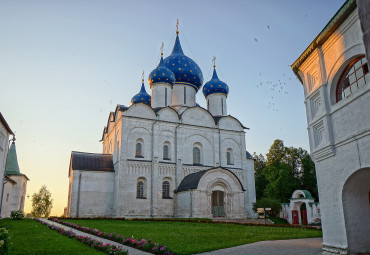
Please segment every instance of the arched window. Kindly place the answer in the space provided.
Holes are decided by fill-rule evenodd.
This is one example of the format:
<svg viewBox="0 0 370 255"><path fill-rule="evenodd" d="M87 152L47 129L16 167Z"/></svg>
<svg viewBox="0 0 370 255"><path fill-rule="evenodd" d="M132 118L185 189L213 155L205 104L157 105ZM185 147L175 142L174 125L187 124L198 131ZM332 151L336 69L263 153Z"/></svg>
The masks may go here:
<svg viewBox="0 0 370 255"><path fill-rule="evenodd" d="M142 144L139 140L136 144L136 152L135 157L138 158L143 158L142 151Z"/></svg>
<svg viewBox="0 0 370 255"><path fill-rule="evenodd" d="M201 161L200 158L201 160L201 155L200 148L196 147L193 147L193 164L196 165L200 165Z"/></svg>
<svg viewBox="0 0 370 255"><path fill-rule="evenodd" d="M232 165L234 164L233 155L232 149L228 148L230 149L227 149L226 155L227 161L227 165Z"/></svg>
<svg viewBox="0 0 370 255"><path fill-rule="evenodd" d="M144 198L144 185L143 181L138 181L137 184L137 198Z"/></svg>
<svg viewBox="0 0 370 255"><path fill-rule="evenodd" d="M163 147L163 159L166 160L170 160L169 155L169 147L166 143Z"/></svg>
<svg viewBox="0 0 370 255"><path fill-rule="evenodd" d="M164 181L162 184L162 198L170 198L170 183L168 181Z"/></svg>
<svg viewBox="0 0 370 255"><path fill-rule="evenodd" d="M361 56L361 57L354 59L347 67L343 72L338 82L336 92L336 102L340 101L344 98L350 95L361 87L366 84L366 79L365 75L369 72L368 64L365 56Z"/></svg>

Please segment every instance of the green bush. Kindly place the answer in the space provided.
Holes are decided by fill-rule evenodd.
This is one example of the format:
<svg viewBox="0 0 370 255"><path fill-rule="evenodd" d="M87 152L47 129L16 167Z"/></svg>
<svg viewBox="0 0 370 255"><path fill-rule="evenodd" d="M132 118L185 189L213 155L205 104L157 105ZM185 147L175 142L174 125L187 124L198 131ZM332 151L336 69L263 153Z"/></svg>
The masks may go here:
<svg viewBox="0 0 370 255"><path fill-rule="evenodd" d="M7 229L3 227L4 228L0 228L0 255L7 254L8 254L9 237L9 234Z"/></svg>
<svg viewBox="0 0 370 255"><path fill-rule="evenodd" d="M11 211L11 218L14 220L23 220L24 216L24 212L19 210L20 211L16 210L12 210L14 211Z"/></svg>
<svg viewBox="0 0 370 255"><path fill-rule="evenodd" d="M254 212L257 212L257 208L271 208L271 211L267 211L266 214L270 217L276 217L279 212L281 208L281 204L279 200L264 197L259 200L256 201L256 203L253 203L253 208L252 208Z"/></svg>

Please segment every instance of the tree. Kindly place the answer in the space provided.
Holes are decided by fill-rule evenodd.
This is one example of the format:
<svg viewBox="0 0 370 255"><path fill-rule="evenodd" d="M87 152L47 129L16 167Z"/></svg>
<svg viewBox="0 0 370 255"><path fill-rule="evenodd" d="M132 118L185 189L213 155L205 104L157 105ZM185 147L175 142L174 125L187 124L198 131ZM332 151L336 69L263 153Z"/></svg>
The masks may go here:
<svg viewBox="0 0 370 255"><path fill-rule="evenodd" d="M279 212L281 208L280 200L263 197L255 203L253 203L252 211L257 212L257 208L271 208L271 211L266 211L266 215L267 214L271 217L276 217Z"/></svg>
<svg viewBox="0 0 370 255"><path fill-rule="evenodd" d="M51 194L47 189L46 185L43 185L37 193L35 192L32 196L32 208L31 215L34 217L48 217L50 214L52 206L53 199L51 198Z"/></svg>
<svg viewBox="0 0 370 255"><path fill-rule="evenodd" d="M266 167L266 161L263 155L261 154L257 155L256 153L253 153L253 157L255 160L254 168L255 178L256 200L257 199L258 200L262 198L264 195L264 191L268 183L265 176L264 171L264 170Z"/></svg>

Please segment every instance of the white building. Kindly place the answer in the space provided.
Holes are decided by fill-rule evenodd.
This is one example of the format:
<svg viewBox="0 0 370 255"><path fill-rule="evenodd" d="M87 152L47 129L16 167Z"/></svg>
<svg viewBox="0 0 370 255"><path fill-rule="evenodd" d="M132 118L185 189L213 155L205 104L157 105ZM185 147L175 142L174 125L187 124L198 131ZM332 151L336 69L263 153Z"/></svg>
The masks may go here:
<svg viewBox="0 0 370 255"><path fill-rule="evenodd" d="M234 117L227 114L227 97L229 89L225 83L219 80L215 69L211 80L203 86L203 93L207 100L207 109L200 107L196 102L196 94L203 84L203 75L198 65L183 53L177 31L176 41L171 55L161 60L158 66L150 73L148 80L151 90L151 96L147 94L143 80L140 92L132 98L130 108L118 104L115 111L110 113L102 138L103 154L76 152L72 152L69 173L69 187L67 215L83 217L94 216L133 217L212 217L242 218L254 216L252 205L255 200L254 161L246 149L244 126Z"/></svg>
<svg viewBox="0 0 370 255"><path fill-rule="evenodd" d="M16 210L20 211L24 211L24 206L26 194L27 182L29 180L27 176L21 173L19 168L15 144L15 139L13 134L13 141L8 151L7 156L5 170L5 175L4 180L2 201L1 208L1 218L10 217L11 211Z"/></svg>
<svg viewBox="0 0 370 255"><path fill-rule="evenodd" d="M287 220L291 224L308 225L321 222L320 207L319 202L315 202L315 200L312 196L310 192L306 190L295 190L292 194L292 196L289 203L282 203L281 213L281 217Z"/></svg>
<svg viewBox="0 0 370 255"><path fill-rule="evenodd" d="M370 78L368 60L370 56L365 56L365 45L370 49L370 8L369 1L361 1L364 7L359 12L367 11L360 21L355 0L348 0L344 4L309 46L292 65L293 70L303 84L307 117L308 131L311 153L315 162L320 200L323 231L323 248L324 254L366 254L370 253L370 117ZM361 25L366 32L362 33Z"/></svg>
<svg viewBox="0 0 370 255"><path fill-rule="evenodd" d="M9 146L9 137L10 135L14 135L8 124L2 114L0 112L0 181L1 185L0 190L0 200L1 200L4 188L4 182L5 172L6 160L8 152ZM0 210L0 217L1 215L1 208Z"/></svg>

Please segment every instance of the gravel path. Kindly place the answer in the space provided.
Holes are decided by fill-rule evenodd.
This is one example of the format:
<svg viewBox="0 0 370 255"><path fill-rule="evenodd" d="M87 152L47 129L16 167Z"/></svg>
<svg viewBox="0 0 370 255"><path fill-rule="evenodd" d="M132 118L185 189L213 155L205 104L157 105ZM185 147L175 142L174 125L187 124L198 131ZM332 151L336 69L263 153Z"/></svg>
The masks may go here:
<svg viewBox="0 0 370 255"><path fill-rule="evenodd" d="M318 238L294 239L286 240L264 241L258 242L219 250L198 254L199 255L223 255L227 254L238 255L249 255L247 254L256 255L272 255L270 254L279 255L314 255L321 254L322 244L322 237Z"/></svg>
<svg viewBox="0 0 370 255"><path fill-rule="evenodd" d="M38 218L42 221L47 223L64 229L68 231L68 230L73 231L76 235L87 236L97 241L99 241L105 244L107 243L115 245L118 247L123 247L121 248L128 251L128 255L148 255L152 254L147 252L136 249L133 248L113 241L98 237L94 235L89 234L75 229L46 219L40 218Z"/></svg>

